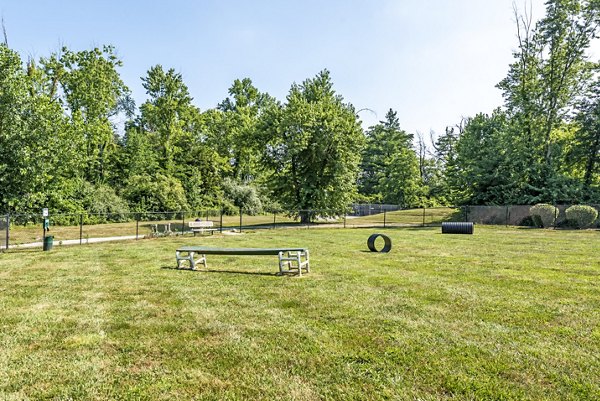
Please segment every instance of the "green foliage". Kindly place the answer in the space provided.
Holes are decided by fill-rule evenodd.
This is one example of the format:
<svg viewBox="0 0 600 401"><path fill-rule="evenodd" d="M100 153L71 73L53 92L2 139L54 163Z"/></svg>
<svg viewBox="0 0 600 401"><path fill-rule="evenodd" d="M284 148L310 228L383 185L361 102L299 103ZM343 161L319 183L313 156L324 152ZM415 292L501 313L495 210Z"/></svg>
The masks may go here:
<svg viewBox="0 0 600 401"><path fill-rule="evenodd" d="M229 206L225 208L226 213L230 214L232 212L231 205L236 207L235 213L238 213L240 208L242 209L244 213L252 215L257 214L262 212L263 208L261 200L255 187L249 185L245 185L228 178L223 181L223 188L225 201L224 205Z"/></svg>
<svg viewBox="0 0 600 401"><path fill-rule="evenodd" d="M185 191L187 200L191 208L198 209L218 206L219 200L222 196L222 185L223 177L230 170L226 159L220 156L215 149L211 148L207 143L196 139L190 134L186 139L178 144L176 156L177 164L173 175L181 181Z"/></svg>
<svg viewBox="0 0 600 401"><path fill-rule="evenodd" d="M510 171L514 176L513 182L518 190L516 199L527 202L554 201L570 197L571 188L565 188L568 172L564 171L563 156L566 144L557 133L575 105L577 99L582 96L590 77L592 64L588 63L586 52L597 33L600 9L596 1L580 0L547 0L546 5L546 14L534 27L527 17L516 15L519 45L518 50L514 53L515 61L511 66L507 77L498 84L503 93L512 128L510 155L513 161Z"/></svg>
<svg viewBox="0 0 600 401"><path fill-rule="evenodd" d="M149 134L138 126L130 122L126 128L125 133L120 142L120 173L126 177L130 176L148 174L152 175L159 171L159 164L160 156L153 146Z"/></svg>
<svg viewBox="0 0 600 401"><path fill-rule="evenodd" d="M300 84L293 84L284 104L257 89L249 78L234 80L226 98L215 108L201 112L195 105L181 74L156 64L141 81L148 97L136 114L129 90L118 73L122 64L111 45L78 52L65 48L45 59L23 63L17 53L0 44L0 211L31 212L46 206L62 212L108 212L123 216L128 206L137 211L222 207L232 210L242 206L254 214L262 209L315 210L322 216L341 214L352 201L384 202L410 206L449 204L515 204L600 202L600 82L587 53L592 39L597 36L600 11L597 0L547 0L545 16L535 25L517 14L519 43L506 78L498 84L505 98L505 108L467 118L436 140L431 158L420 134L417 153L413 147L413 134L402 131L396 113L390 109L384 120L363 134L355 108L334 91L330 73L325 70ZM301 213L303 223L311 219L309 214ZM122 129L122 115L129 118Z"/></svg>
<svg viewBox="0 0 600 401"><path fill-rule="evenodd" d="M582 99L579 106L580 110L576 118L579 125L572 141L572 146L569 150L567 158L574 170L582 175L582 179L583 199L594 199L593 191L598 191L600 188L600 78L591 86L587 96Z"/></svg>
<svg viewBox="0 0 600 401"><path fill-rule="evenodd" d="M126 221L129 217L129 207L126 201L116 194L113 188L104 184L93 185L89 183L84 183L82 190L81 199L83 199L83 209L92 215L97 215L89 222L120 221Z"/></svg>
<svg viewBox="0 0 600 401"><path fill-rule="evenodd" d="M462 121L457 130L451 128L435 142L435 167L424 180L429 184L429 196L459 204L531 204L543 202L571 202L585 200L596 200L600 180L598 167L600 158L596 112L598 89L590 86L595 64L588 61L591 40L597 36L600 11L597 1L581 0L548 0L546 4L546 14L535 26L528 16L516 13L518 46L506 78L498 84L505 98L505 108L496 111L491 115L480 114ZM430 180L436 173L443 170L442 180ZM574 114L578 114L575 123L570 116Z"/></svg>
<svg viewBox="0 0 600 401"><path fill-rule="evenodd" d="M598 211L594 208L590 206L584 205L573 205L565 210L568 222L578 228L586 228L592 226L598 217Z"/></svg>
<svg viewBox="0 0 600 401"><path fill-rule="evenodd" d="M513 162L511 154L506 150L511 148L510 130L506 115L501 110L497 110L491 115L479 114L472 118L466 119L453 145L453 155L448 161L447 178L448 182L454 189L453 199L457 204L506 204L515 200L515 184L513 170Z"/></svg>
<svg viewBox="0 0 600 401"><path fill-rule="evenodd" d="M184 211L189 210L189 206L187 202L184 189L180 181L173 177L166 176L161 174L156 174L155 176L143 175L137 175L130 177L127 181L122 194L125 199L130 203L131 209L138 212L177 211Z"/></svg>
<svg viewBox="0 0 600 401"><path fill-rule="evenodd" d="M386 115L386 120L370 128L367 132L367 140L363 155L361 176L359 181L361 193L368 197L373 197L385 203L397 204L406 207L417 206L421 204L423 190L417 157L412 146L413 136L400 129L400 124L395 111L390 109Z"/></svg>
<svg viewBox="0 0 600 401"><path fill-rule="evenodd" d="M455 188L452 184L450 177L456 174L458 168L455 162L456 156L456 144L460 135L456 131L455 127L446 127L444 134L438 137L433 144L434 153L432 158L423 160L421 169L424 183L427 185L427 203L434 205L439 204L444 205L459 204L461 196L458 194L461 188Z"/></svg>
<svg viewBox="0 0 600 401"><path fill-rule="evenodd" d="M39 88L46 75L31 62L25 70L17 53L0 44L0 210L16 212L26 212L37 211L44 207L55 207L61 204L61 199L69 196L69 180L73 178L82 166L82 158L78 152L80 141L73 137L73 129L64 115L60 103L43 92L39 92Z"/></svg>
<svg viewBox="0 0 600 401"><path fill-rule="evenodd" d="M530 214L536 226L544 228L553 227L556 221L558 214L558 210L555 206L547 204L536 204L530 208Z"/></svg>
<svg viewBox="0 0 600 401"><path fill-rule="evenodd" d="M71 117L72 135L81 146L79 150L85 158L84 178L91 182L103 182L112 168L109 164L110 156L116 149L115 132L116 126L113 117L122 112L133 113L133 103L130 97L130 91L121 79L117 69L121 66L121 62L115 54L115 49L111 46L105 46L101 49L97 48L76 52L63 47L60 54L55 54L47 59L41 59L47 79L45 87L48 97L57 98L65 105L67 114Z"/></svg>
<svg viewBox="0 0 600 401"><path fill-rule="evenodd" d="M329 213L338 213L346 208L355 197L361 151L364 143L364 137L354 108L349 104L343 103L343 98L335 93L329 72L325 70L319 73L315 78L306 80L300 85L294 84L287 97L287 103L281 108L271 108L265 118L265 126L270 139L266 147L265 161L272 169L269 183L284 207L291 210L320 210L322 215ZM308 221L310 216L302 214L302 222Z"/></svg>
<svg viewBox="0 0 600 401"><path fill-rule="evenodd" d="M276 105L276 100L267 94L259 92L250 79L246 78L242 80L236 79L229 90L229 97L219 104L215 112L219 115L208 128L209 136L206 141L216 148L221 156L226 157L230 164L232 177L238 181L249 182L259 179L264 170L260 160L261 153L264 147L264 136L261 131L261 118L265 110Z"/></svg>
<svg viewBox="0 0 600 401"><path fill-rule="evenodd" d="M198 109L191 104L192 99L180 73L176 73L174 69L169 69L166 73L161 65L156 65L149 69L146 77L142 79L144 88L149 98L140 108L141 115L137 124L149 137L149 141L153 144L155 151L159 156L158 161L161 168L168 176L175 170L176 154L183 151L181 146L191 134L199 114Z"/></svg>

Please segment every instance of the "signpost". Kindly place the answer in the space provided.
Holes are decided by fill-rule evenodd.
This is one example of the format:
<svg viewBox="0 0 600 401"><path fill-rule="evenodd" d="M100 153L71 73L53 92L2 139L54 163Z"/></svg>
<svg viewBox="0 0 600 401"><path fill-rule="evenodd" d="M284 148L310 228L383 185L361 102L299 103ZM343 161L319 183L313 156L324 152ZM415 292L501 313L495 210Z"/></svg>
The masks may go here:
<svg viewBox="0 0 600 401"><path fill-rule="evenodd" d="M51 239L50 237L48 242L46 238L46 233L49 229L49 213L48 208L43 208L42 210L43 224L43 250L46 251L51 249Z"/></svg>
<svg viewBox="0 0 600 401"><path fill-rule="evenodd" d="M43 225L43 245L45 242L46 233L47 223L46 224L48 216L49 215L48 208L44 208L42 209Z"/></svg>

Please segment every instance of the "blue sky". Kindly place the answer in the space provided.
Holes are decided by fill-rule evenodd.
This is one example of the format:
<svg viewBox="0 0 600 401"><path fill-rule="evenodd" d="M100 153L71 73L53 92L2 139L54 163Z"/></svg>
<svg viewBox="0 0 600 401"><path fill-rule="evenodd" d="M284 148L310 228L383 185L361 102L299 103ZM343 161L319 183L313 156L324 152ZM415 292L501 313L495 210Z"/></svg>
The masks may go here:
<svg viewBox="0 0 600 401"><path fill-rule="evenodd" d="M23 57L43 57L65 45L76 51L106 44L113 44L124 63L120 72L139 106L146 98L140 79L152 65L160 64L182 73L197 106L204 110L211 108L224 99L234 79L250 77L258 89L284 101L292 82L300 82L326 68L331 71L335 90L358 109L369 108L377 114L364 111L359 114L366 127L383 118L389 108L396 110L403 128L410 132L443 132L444 128L478 112L489 112L502 104L501 92L493 87L506 75L516 41L512 0L394 0L212 1L142 1L0 0L0 12L4 19L10 47L20 52ZM532 9L536 20L544 14L543 0L532 0Z"/></svg>

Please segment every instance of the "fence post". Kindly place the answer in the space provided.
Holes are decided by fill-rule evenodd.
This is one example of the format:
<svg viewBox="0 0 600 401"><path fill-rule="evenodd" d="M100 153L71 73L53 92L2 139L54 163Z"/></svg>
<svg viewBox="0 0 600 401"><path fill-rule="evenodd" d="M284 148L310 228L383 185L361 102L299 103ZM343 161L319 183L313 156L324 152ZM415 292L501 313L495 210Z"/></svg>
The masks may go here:
<svg viewBox="0 0 600 401"><path fill-rule="evenodd" d="M10 214L7 214L6 217L6 243L5 250L8 250L10 241L9 242L10 230Z"/></svg>
<svg viewBox="0 0 600 401"><path fill-rule="evenodd" d="M423 208L422 221L422 226L425 227L426 211L426 207L424 204Z"/></svg>
<svg viewBox="0 0 600 401"><path fill-rule="evenodd" d="M387 210L385 208L384 211L384 222L383 227L386 228L386 216L387 212L386 214Z"/></svg>
<svg viewBox="0 0 600 401"><path fill-rule="evenodd" d="M185 219L185 211L182 211L182 223L181 232L182 236L184 235Z"/></svg>
<svg viewBox="0 0 600 401"><path fill-rule="evenodd" d="M80 214L80 230L79 237L80 235L79 241L80 239L80 245L82 245L83 229L83 214Z"/></svg>
<svg viewBox="0 0 600 401"><path fill-rule="evenodd" d="M136 240L140 239L139 238L139 227L140 213L139 213L137 214L136 215Z"/></svg>
<svg viewBox="0 0 600 401"><path fill-rule="evenodd" d="M42 242L45 243L46 232L45 225L44 217L42 217L42 227L43 233L42 238Z"/></svg>
<svg viewBox="0 0 600 401"><path fill-rule="evenodd" d="M220 214L220 231L221 235L223 231L223 213L224 213L223 209L221 209Z"/></svg>
<svg viewBox="0 0 600 401"><path fill-rule="evenodd" d="M276 211L274 211L273 216L273 229L277 228L276 227Z"/></svg>
<svg viewBox="0 0 600 401"><path fill-rule="evenodd" d="M505 222L505 226L508 226L509 224L510 215L509 212L509 207L510 206L506 205L506 211Z"/></svg>
<svg viewBox="0 0 600 401"><path fill-rule="evenodd" d="M347 212L345 212L344 215L344 223L343 227L346 228L346 222L347 216Z"/></svg>
<svg viewBox="0 0 600 401"><path fill-rule="evenodd" d="M240 207L239 211L240 219L239 226L239 230L240 234L242 232L243 212L242 207Z"/></svg>

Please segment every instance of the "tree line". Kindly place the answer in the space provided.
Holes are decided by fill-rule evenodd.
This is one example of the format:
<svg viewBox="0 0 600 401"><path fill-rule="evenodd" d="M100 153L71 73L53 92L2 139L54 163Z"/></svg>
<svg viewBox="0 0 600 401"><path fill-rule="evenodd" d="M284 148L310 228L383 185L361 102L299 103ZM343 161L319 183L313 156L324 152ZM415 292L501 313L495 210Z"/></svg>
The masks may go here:
<svg viewBox="0 0 600 401"><path fill-rule="evenodd" d="M66 213L113 213L220 208L230 212L242 207L253 213L270 208L338 213L354 202L385 202L409 207L468 204L531 204L541 202L600 203L600 81L597 62L590 60L589 49L597 34L600 21L600 0L547 0L545 16L535 25L528 14L515 11L518 44L506 77L498 85L505 102L490 114L481 113L463 120L440 135L432 135L432 145L427 147L425 137L403 131L396 111L390 109L381 122L363 131L357 109L334 90L331 74L326 69L300 83L292 84L284 102L258 90L248 78L234 80L225 98L213 108L203 111L196 107L181 74L160 65L152 66L142 80L147 99L137 107L119 73L122 64L111 46L80 51L64 48L46 58L24 60L5 44L0 46L0 211L15 213L37 212L43 207Z"/></svg>

